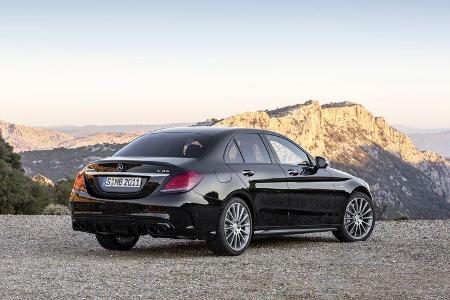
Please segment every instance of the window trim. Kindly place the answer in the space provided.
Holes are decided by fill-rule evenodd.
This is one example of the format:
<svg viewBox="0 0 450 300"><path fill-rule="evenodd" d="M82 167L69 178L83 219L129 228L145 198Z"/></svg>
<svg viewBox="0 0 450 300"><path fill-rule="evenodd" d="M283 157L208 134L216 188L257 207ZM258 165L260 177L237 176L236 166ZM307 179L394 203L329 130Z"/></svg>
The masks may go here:
<svg viewBox="0 0 450 300"><path fill-rule="evenodd" d="M314 167L314 165L312 162L312 156L304 149L296 143L290 139L281 135L276 134L272 133L263 133L264 136L271 149L273 152L278 165L282 166L286 166L307 167ZM292 164L282 163L279 159L278 155L271 143L268 136L274 136L287 141L291 143L305 153L308 159L309 165Z"/></svg>

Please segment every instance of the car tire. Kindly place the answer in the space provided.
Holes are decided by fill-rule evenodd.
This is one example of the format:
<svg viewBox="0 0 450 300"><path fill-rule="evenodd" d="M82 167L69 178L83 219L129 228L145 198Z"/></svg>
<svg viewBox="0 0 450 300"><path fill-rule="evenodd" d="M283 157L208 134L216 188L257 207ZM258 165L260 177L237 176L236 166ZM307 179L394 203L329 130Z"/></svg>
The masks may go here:
<svg viewBox="0 0 450 300"><path fill-rule="evenodd" d="M356 192L351 194L345 206L339 230L331 232L340 242L349 242L364 241L368 239L372 233L375 225L375 214L373 201L366 193Z"/></svg>
<svg viewBox="0 0 450 300"><path fill-rule="evenodd" d="M135 235L125 235L105 234L96 234L96 238L100 245L104 248L108 250L125 251L132 249L138 241L139 240L139 236Z"/></svg>
<svg viewBox="0 0 450 300"><path fill-rule="evenodd" d="M246 203L240 198L234 197L229 200L223 207L216 229L214 236L206 240L207 245L215 254L223 256L236 256L242 254L249 247L253 233L253 223L251 211ZM237 219L232 217L237 216Z"/></svg>

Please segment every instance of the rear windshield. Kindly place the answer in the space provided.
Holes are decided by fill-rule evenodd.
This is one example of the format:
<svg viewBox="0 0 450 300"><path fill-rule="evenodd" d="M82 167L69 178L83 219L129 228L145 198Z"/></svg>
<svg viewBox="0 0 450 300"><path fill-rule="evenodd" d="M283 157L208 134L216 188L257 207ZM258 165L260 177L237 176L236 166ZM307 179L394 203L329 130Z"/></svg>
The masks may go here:
<svg viewBox="0 0 450 300"><path fill-rule="evenodd" d="M205 152L210 142L211 138L210 136L202 134L190 133L152 133L139 138L130 143L113 155L114 156L127 156L150 157L163 157L198 158Z"/></svg>

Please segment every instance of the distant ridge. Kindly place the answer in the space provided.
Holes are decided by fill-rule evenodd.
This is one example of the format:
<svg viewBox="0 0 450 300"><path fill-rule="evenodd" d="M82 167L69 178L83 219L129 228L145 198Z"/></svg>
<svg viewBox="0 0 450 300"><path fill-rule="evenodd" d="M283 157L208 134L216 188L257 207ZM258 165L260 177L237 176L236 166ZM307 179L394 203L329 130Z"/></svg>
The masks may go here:
<svg viewBox="0 0 450 300"><path fill-rule="evenodd" d="M19 152L29 150L51 149L73 138L72 136L67 134L50 130L9 123L0 120L0 133L5 140L14 148L14 152Z"/></svg>
<svg viewBox="0 0 450 300"><path fill-rule="evenodd" d="M450 128L434 128L430 129L422 128L418 128L400 125L398 124L394 124L393 127L404 133L409 135L412 134L423 134L436 133L440 133L450 131Z"/></svg>
<svg viewBox="0 0 450 300"><path fill-rule="evenodd" d="M446 157L450 158L450 130L444 132L430 133L421 133L409 134L409 135L417 147L422 150L429 150L437 152L445 156Z"/></svg>
<svg viewBox="0 0 450 300"><path fill-rule="evenodd" d="M147 132L158 129L185 125L191 123L174 123L154 125L125 125L103 126L69 126L45 128L37 128L0 121L0 133L7 142L14 148L14 152L20 152L36 150L49 150L57 148L74 148L106 143L111 144L124 144Z"/></svg>
<svg viewBox="0 0 450 300"><path fill-rule="evenodd" d="M55 131L61 132L72 135L76 137L85 137L89 135L104 133L119 133L123 134L138 133L143 133L163 128L178 127L182 127L189 126L193 123L169 123L165 124L142 124L120 125L93 125L77 126L71 125L57 126L43 127L43 129L49 129Z"/></svg>

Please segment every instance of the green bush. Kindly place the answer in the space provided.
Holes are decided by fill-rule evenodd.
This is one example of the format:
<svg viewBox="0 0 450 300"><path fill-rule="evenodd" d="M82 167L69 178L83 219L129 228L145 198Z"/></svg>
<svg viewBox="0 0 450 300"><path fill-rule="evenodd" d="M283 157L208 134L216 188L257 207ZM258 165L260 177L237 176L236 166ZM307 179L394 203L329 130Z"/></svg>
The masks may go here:
<svg viewBox="0 0 450 300"><path fill-rule="evenodd" d="M1 134L1 130L0 132L0 160L4 161L5 163L15 170L22 170L22 168L20 160L20 155L17 154L13 152L13 147L8 144L2 137Z"/></svg>
<svg viewBox="0 0 450 300"><path fill-rule="evenodd" d="M46 215L66 215L70 214L69 208L66 206L58 204L54 204L52 203L48 205L43 209L43 214Z"/></svg>
<svg viewBox="0 0 450 300"><path fill-rule="evenodd" d="M53 203L67 206L69 197L73 182L68 180L58 182L54 187L44 186L34 182L26 176L20 161L20 155L13 153L13 148L0 136L0 214L41 214L44 208Z"/></svg>
<svg viewBox="0 0 450 300"><path fill-rule="evenodd" d="M69 202L69 197L73 187L74 181L75 180L61 180L56 183L53 189L51 189L53 194L52 198L54 203L63 205L68 206Z"/></svg>
<svg viewBox="0 0 450 300"><path fill-rule="evenodd" d="M394 221L405 221L409 220L409 217L404 215L401 215L399 216L395 218L394 217Z"/></svg>

